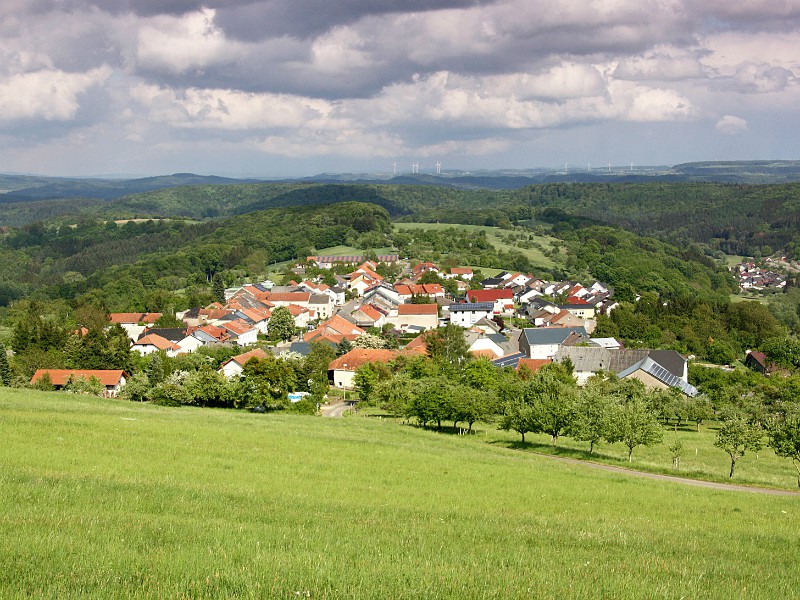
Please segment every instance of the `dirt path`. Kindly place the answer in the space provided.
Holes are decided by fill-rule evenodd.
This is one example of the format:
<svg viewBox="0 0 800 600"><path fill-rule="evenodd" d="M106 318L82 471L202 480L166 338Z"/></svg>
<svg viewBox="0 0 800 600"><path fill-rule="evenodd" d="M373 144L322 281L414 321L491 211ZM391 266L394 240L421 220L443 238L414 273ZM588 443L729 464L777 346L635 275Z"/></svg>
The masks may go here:
<svg viewBox="0 0 800 600"><path fill-rule="evenodd" d="M714 482L646 472L616 466L564 457L533 452L538 456L572 464L614 472L621 473L626 475L646 478L726 491L732 491L747 492L770 495L789 496L795 496L800 497L800 493L793 491Z"/></svg>
<svg viewBox="0 0 800 600"><path fill-rule="evenodd" d="M326 417L337 418L342 417L345 412L353 406L349 403L340 401L333 404L323 405L320 409L322 416Z"/></svg>

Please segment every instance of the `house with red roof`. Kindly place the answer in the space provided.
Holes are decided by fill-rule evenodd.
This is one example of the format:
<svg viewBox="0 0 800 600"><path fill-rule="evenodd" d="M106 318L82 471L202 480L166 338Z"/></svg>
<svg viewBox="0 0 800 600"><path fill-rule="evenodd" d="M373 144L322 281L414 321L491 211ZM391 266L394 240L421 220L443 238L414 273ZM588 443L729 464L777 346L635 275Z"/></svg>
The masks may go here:
<svg viewBox="0 0 800 600"><path fill-rule="evenodd" d="M222 364L218 371L221 374L229 378L237 377L241 374L246 363L252 359L265 359L268 355L265 351L259 348L257 348L231 358Z"/></svg>
<svg viewBox="0 0 800 600"><path fill-rule="evenodd" d="M442 273L442 277L446 279L451 279L460 278L466 281L471 281L473 277L474 273L472 268L466 267L452 267L449 273L443 274Z"/></svg>
<svg viewBox="0 0 800 600"><path fill-rule="evenodd" d="M467 290L467 302L474 303L492 302L494 306L493 310L494 314L509 313L513 313L514 309L514 299L512 289L500 288L502 289L478 290Z"/></svg>
<svg viewBox="0 0 800 600"><path fill-rule="evenodd" d="M425 331L438 328L438 304L407 304L398 305L397 327L402 330L415 329Z"/></svg>
<svg viewBox="0 0 800 600"><path fill-rule="evenodd" d="M445 291L441 284L415 284L396 284L394 287L402 302L409 302L415 296L427 297L432 300L445 297Z"/></svg>
<svg viewBox="0 0 800 600"><path fill-rule="evenodd" d="M121 325L128 335L128 337L134 342L148 327L153 325L162 315L162 313L109 313L109 319L112 324L117 324Z"/></svg>
<svg viewBox="0 0 800 600"><path fill-rule="evenodd" d="M56 390L60 390L71 381L83 378L87 381L94 377L105 387L104 397L116 397L126 383L128 376L123 370L92 370L70 369L37 369L29 383L34 384L47 374L51 383Z"/></svg>
<svg viewBox="0 0 800 600"><path fill-rule="evenodd" d="M327 340L338 344L342 339L346 339L352 342L360 336L366 331L338 314L330 319L322 323L314 330L304 335L304 340L306 342Z"/></svg>
<svg viewBox="0 0 800 600"><path fill-rule="evenodd" d="M131 345L131 350L136 352L143 356L151 354L158 351L165 351L168 357L173 357L182 351L182 348L177 344L157 334L146 334Z"/></svg>
<svg viewBox="0 0 800 600"><path fill-rule="evenodd" d="M363 304L351 313L351 317L359 327L367 328L372 327L382 327L387 321L387 313L374 305L370 304Z"/></svg>
<svg viewBox="0 0 800 600"><path fill-rule="evenodd" d="M247 346L254 345L257 341L257 329L241 319L223 322L220 326L230 333L230 339L240 346Z"/></svg>
<svg viewBox="0 0 800 600"><path fill-rule="evenodd" d="M274 306L287 306L292 304L306 308L308 308L311 295L311 292L303 291L299 292L274 292L270 294L266 298L267 301Z"/></svg>
<svg viewBox="0 0 800 600"><path fill-rule="evenodd" d="M356 348L329 363L328 368L329 378L337 388L352 389L355 373L358 368L366 364L379 362L382 363L387 363L395 358L398 354L396 350Z"/></svg>

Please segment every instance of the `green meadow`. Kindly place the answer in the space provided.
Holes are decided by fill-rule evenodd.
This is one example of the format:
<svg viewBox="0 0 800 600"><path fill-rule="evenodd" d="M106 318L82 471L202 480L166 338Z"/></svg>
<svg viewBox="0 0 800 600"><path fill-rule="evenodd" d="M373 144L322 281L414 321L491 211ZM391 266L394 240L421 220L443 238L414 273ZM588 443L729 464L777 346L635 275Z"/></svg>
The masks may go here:
<svg viewBox="0 0 800 600"><path fill-rule="evenodd" d="M373 418L340 419L185 408L176 409L52 393L0 389L0 597L7 598L619 598L789 598L798 595L800 551L798 497L705 489L601 471L470 438L440 434Z"/></svg>
<svg viewBox="0 0 800 600"><path fill-rule="evenodd" d="M557 266L553 260L537 248L525 248L510 244L500 236L515 233L495 227L460 224L436 223L395 222L394 227L399 230L445 230L451 228L469 231L480 231L485 232L488 240L497 250L505 252L514 251L521 253L533 263L547 268ZM545 248L559 247L561 241L555 238L547 236L540 236L536 239Z"/></svg>

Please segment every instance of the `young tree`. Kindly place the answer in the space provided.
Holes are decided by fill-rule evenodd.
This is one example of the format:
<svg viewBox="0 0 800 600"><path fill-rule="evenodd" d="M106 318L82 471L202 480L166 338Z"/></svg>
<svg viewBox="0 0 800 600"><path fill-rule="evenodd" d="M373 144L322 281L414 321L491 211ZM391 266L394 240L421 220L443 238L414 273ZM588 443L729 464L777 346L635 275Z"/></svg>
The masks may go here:
<svg viewBox="0 0 800 600"><path fill-rule="evenodd" d="M738 459L744 456L747 450L757 452L762 446L762 432L759 426L749 423L742 415L731 415L724 420L713 445L727 452L731 459L731 465L729 477L733 477L736 463Z"/></svg>
<svg viewBox="0 0 800 600"><path fill-rule="evenodd" d="M650 446L659 443L663 437L663 431L654 412L653 412L644 398L640 396L634 396L629 399L620 403L612 413L609 430L606 440L611 443L621 441L626 445L629 451L628 460L632 463L632 453L635 448L640 445Z"/></svg>
<svg viewBox="0 0 800 600"><path fill-rule="evenodd" d="M283 341L291 339L295 332L295 323L294 318L288 308L281 306L273 309L268 325L268 330L270 338L275 341Z"/></svg>
<svg viewBox="0 0 800 600"><path fill-rule="evenodd" d="M671 454L673 463L673 468L678 469L680 468L680 460L683 454L683 446L682 441L678 439L672 444L668 448Z"/></svg>
<svg viewBox="0 0 800 600"><path fill-rule="evenodd" d="M777 456L783 457L791 459L794 466L798 474L798 486L800 489L800 415L795 414L783 418L774 422L768 428L769 444L774 450Z"/></svg>

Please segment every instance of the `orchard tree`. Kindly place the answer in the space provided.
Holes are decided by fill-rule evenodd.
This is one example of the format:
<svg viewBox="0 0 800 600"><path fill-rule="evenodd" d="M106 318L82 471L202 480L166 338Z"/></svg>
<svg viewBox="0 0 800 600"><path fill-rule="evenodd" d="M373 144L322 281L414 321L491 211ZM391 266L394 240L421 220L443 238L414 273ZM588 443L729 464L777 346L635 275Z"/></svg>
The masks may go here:
<svg viewBox="0 0 800 600"><path fill-rule="evenodd" d="M524 397L519 397L506 403L504 411L500 423L500 428L504 430L513 430L521 434L522 442L525 443L525 433L537 431L537 424L536 417L533 405L525 401Z"/></svg>
<svg viewBox="0 0 800 600"><path fill-rule="evenodd" d="M454 428L462 421L468 423L468 432L472 432L472 427L475 422L483 419L488 415L492 413L493 406L492 395L486 391L459 384L454 388L453 416L452 414Z"/></svg>
<svg viewBox="0 0 800 600"><path fill-rule="evenodd" d="M535 423L533 431L545 433L551 436L552 445L555 446L561 433L568 429L573 419L576 394L575 380L571 377L561 365L547 365L538 371L525 385L527 399L533 406Z"/></svg>
<svg viewBox="0 0 800 600"><path fill-rule="evenodd" d="M275 341L285 341L291 339L295 331L295 323L294 318L290 311L287 307L280 306L273 310L268 324L268 330L270 338Z"/></svg>
<svg viewBox="0 0 800 600"><path fill-rule="evenodd" d="M798 486L800 489L800 415L794 414L785 417L772 423L769 427L768 431L769 439L769 444L778 456L791 459L794 466L798 474Z"/></svg>
<svg viewBox="0 0 800 600"><path fill-rule="evenodd" d="M731 461L731 465L729 477L733 477L736 463L739 458L743 457L748 450L756 452L762 447L762 432L759 426L752 424L741 415L736 414L726 417L718 432L714 445L729 454Z"/></svg>
<svg viewBox="0 0 800 600"><path fill-rule="evenodd" d="M659 443L663 437L663 431L656 415L642 396L635 395L619 404L611 414L610 425L606 439L610 444L619 441L624 443L629 450L628 459L632 463L632 451L640 445L649 446Z"/></svg>
<svg viewBox="0 0 800 600"><path fill-rule="evenodd" d="M608 436L610 424L610 417L617 405L617 400L599 387L589 384L579 392L576 400L574 418L567 433L575 440L589 442L589 454L592 455L595 445Z"/></svg>

